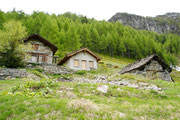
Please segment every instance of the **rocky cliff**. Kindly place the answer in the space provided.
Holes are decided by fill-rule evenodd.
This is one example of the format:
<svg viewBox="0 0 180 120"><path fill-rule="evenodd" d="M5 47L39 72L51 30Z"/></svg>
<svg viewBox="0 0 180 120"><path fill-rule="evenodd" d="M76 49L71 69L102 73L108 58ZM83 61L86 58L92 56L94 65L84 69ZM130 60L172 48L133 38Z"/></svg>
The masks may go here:
<svg viewBox="0 0 180 120"><path fill-rule="evenodd" d="M145 17L132 14L124 13L117 13L107 21L112 22L120 21L123 25L127 25L132 27L136 29L139 29L152 31L160 33L175 33L180 35L180 13L167 13L163 15L159 15L155 17Z"/></svg>

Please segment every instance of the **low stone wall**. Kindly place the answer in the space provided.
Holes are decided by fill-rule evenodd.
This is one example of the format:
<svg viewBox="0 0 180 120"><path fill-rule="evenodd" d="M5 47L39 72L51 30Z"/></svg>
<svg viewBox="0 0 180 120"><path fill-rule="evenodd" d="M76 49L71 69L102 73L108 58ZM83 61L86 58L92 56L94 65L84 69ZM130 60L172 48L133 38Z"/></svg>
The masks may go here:
<svg viewBox="0 0 180 120"><path fill-rule="evenodd" d="M39 64L35 65L30 64L26 66L28 67L27 68L33 69L34 68L39 68L43 70L45 72L49 74L72 74L74 71L63 66L59 66L51 64L43 64L37 65Z"/></svg>
<svg viewBox="0 0 180 120"><path fill-rule="evenodd" d="M24 78L29 76L29 75L26 71L25 69L19 69L5 68L0 68L0 80L8 79L17 78Z"/></svg>
<svg viewBox="0 0 180 120"><path fill-rule="evenodd" d="M26 69L21 69L5 68L0 68L0 80L10 79L17 78L36 78L37 76L31 73L26 71ZM73 70L67 68L62 66L52 65L45 64L37 65L30 64L26 66L26 68L31 69L33 69L38 68L43 70L44 76L46 76L45 73L52 74L62 74L60 75L67 74L72 74L73 72Z"/></svg>

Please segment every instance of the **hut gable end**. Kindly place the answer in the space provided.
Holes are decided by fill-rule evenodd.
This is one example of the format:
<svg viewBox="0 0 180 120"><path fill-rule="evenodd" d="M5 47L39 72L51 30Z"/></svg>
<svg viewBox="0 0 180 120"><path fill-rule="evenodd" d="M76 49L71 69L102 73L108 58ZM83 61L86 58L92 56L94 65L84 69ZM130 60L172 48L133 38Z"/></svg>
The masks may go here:
<svg viewBox="0 0 180 120"><path fill-rule="evenodd" d="M101 58L93 53L89 50L86 48L82 48L67 55L62 59L59 61L58 65L62 65L65 64L70 68L76 70L88 70L97 69L97 64L100 59L101 61Z"/></svg>
<svg viewBox="0 0 180 120"><path fill-rule="evenodd" d="M137 61L133 63L128 65L121 70L120 73L121 74L122 74L132 71L132 70L141 69L146 65L151 63L152 64L153 64L157 63L155 64L159 63L159 65L160 65L164 68L162 69L167 69L168 72L170 72L173 70L164 62L156 55L152 55L150 56L149 56L140 60ZM153 60L153 63L152 62Z"/></svg>
<svg viewBox="0 0 180 120"><path fill-rule="evenodd" d="M30 41L36 41L40 42L44 44L44 46L48 46L53 52L53 56L55 54L58 48L53 44L49 42L49 41L37 34L33 34L31 35L26 39L23 41L26 43Z"/></svg>
<svg viewBox="0 0 180 120"><path fill-rule="evenodd" d="M170 75L170 72L173 70L164 62L156 55L152 55L137 61L133 63L128 65L120 71L120 74L131 73L135 74L139 74L153 79L159 79L159 78L166 81L173 81Z"/></svg>
<svg viewBox="0 0 180 120"><path fill-rule="evenodd" d="M23 41L26 43L30 43L32 45L32 49L27 52L29 54L25 56L25 60L29 63L47 64L52 64L54 59L54 55L57 50L57 47L51 43L50 42L39 35L37 34L33 34L28 37L28 38Z"/></svg>

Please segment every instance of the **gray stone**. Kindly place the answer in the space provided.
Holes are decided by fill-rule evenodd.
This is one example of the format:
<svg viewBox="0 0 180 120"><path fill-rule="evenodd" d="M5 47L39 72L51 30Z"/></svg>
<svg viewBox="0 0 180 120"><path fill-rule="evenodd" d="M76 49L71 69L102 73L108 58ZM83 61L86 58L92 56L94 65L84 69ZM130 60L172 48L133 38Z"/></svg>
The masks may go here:
<svg viewBox="0 0 180 120"><path fill-rule="evenodd" d="M105 85L101 85L97 87L97 90L103 93L107 93L109 86Z"/></svg>
<svg viewBox="0 0 180 120"><path fill-rule="evenodd" d="M124 25L130 26L136 29L140 29L152 31L160 33L168 33L168 32L180 34L180 29L178 25L174 24L169 24L168 22L164 21L157 20L157 18L160 19L158 18L162 19L166 19L165 20L170 18L170 19L174 21L174 23L177 23L177 21L180 17L180 13L168 13L164 15L157 16L153 18L154 17L149 18L151 17L144 17L132 14L124 13L116 13L113 17L108 20L110 22L114 22L118 21Z"/></svg>
<svg viewBox="0 0 180 120"><path fill-rule="evenodd" d="M146 83L139 83L140 86L148 86L148 84Z"/></svg>
<svg viewBox="0 0 180 120"><path fill-rule="evenodd" d="M135 84L129 84L128 87L138 88L139 86Z"/></svg>
<svg viewBox="0 0 180 120"><path fill-rule="evenodd" d="M21 76L20 73L13 73L12 77L20 77Z"/></svg>

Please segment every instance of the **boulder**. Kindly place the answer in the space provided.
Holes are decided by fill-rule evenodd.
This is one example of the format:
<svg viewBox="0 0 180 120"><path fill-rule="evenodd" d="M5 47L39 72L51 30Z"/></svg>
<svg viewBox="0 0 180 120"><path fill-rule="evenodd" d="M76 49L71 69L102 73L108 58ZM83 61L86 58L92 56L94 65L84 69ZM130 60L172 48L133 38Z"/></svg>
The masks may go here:
<svg viewBox="0 0 180 120"><path fill-rule="evenodd" d="M103 93L107 93L109 86L107 85L101 85L97 87L97 90Z"/></svg>

